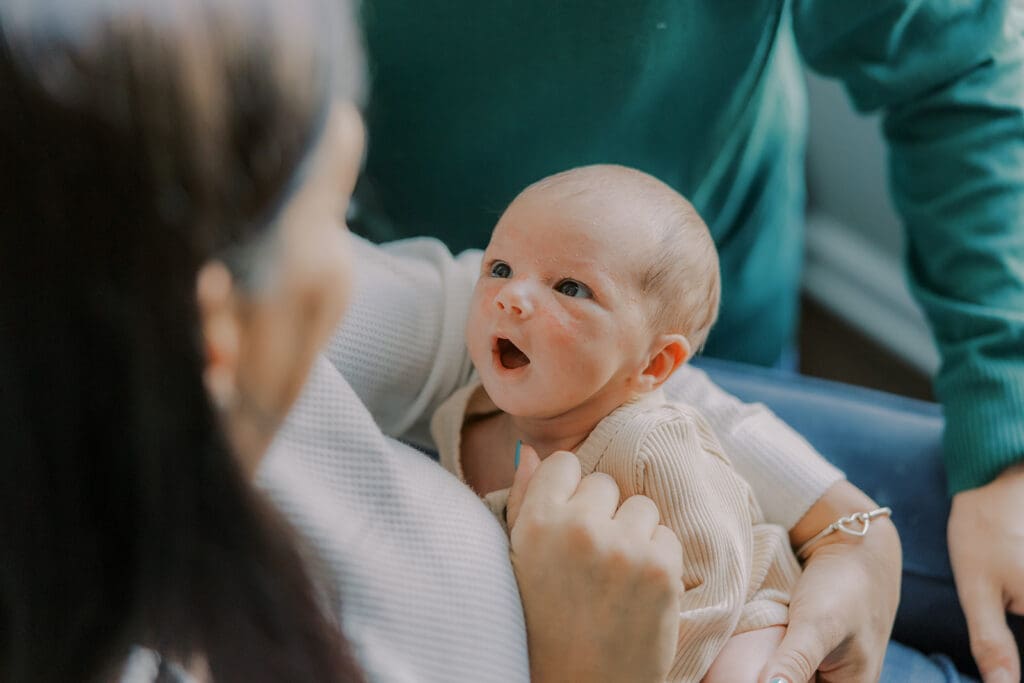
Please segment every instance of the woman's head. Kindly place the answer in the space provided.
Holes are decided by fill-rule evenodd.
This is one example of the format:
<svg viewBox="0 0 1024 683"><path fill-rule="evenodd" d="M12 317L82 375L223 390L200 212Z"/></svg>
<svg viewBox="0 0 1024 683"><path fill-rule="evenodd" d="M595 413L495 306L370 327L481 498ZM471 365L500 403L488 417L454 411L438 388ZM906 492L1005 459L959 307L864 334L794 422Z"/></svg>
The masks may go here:
<svg viewBox="0 0 1024 683"><path fill-rule="evenodd" d="M0 620L0 679L83 680L114 660L128 641L142 639L177 655L203 650L219 678L271 679L286 674L317 676L339 665L315 623L288 636L289 624L316 610L292 550L243 481L229 442L251 468L294 397L320 344L340 316L347 287L343 217L362 150L361 128L354 106L361 89L362 56L345 2L338 0L3 0L0 4L0 413L5 455L0 461Z"/></svg>
<svg viewBox="0 0 1024 683"><path fill-rule="evenodd" d="M193 302L182 294L211 279L200 277L204 265L221 262L232 277L231 302L238 324L252 318L253 305L297 295L301 315L265 331L259 341L272 340L281 356L276 363L256 362L257 377L247 378L251 353L243 324L231 349L220 317L202 329L219 332L207 340L217 401L258 409L267 418L280 419L282 398L294 398L297 375L304 375L311 354L291 346L323 335L304 335L306 322L337 318L344 294L344 236L338 231L362 148L358 118L351 103L359 97L362 73L359 46L349 25L328 16L344 4L331 0L280 3L269 0L85 0L11 0L3 12L4 76L5 184L13 196L5 202L7 253L27 271L17 282L52 291L73 314L128 318L138 335L163 332L140 325L141 317L162 317L164 324L185 325L180 307ZM200 288L203 315L223 312L207 295L225 288ZM319 299L312 289L324 283ZM261 384L270 381L272 398ZM288 280L300 273L301 284Z"/></svg>

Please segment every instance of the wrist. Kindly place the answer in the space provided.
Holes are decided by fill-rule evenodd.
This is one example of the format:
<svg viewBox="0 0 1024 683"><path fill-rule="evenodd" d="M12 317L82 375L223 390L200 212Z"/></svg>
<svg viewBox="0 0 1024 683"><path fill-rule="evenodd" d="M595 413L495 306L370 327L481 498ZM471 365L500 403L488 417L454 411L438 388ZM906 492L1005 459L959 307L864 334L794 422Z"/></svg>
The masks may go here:
<svg viewBox="0 0 1024 683"><path fill-rule="evenodd" d="M862 537L851 536L843 533L835 533L814 543L799 560L805 568L816 560L843 553L852 553L844 556L844 562L855 560L879 568L886 567L886 574L891 568L898 580L902 565L902 549L897 529L889 518L880 518L871 523L870 532Z"/></svg>
<svg viewBox="0 0 1024 683"><path fill-rule="evenodd" d="M816 538L824 530L841 518L862 513L870 512L879 508L876 502L846 480L836 483L815 503L790 531L790 541L794 549L799 549L813 539L814 543L806 550L805 559L811 559L818 550L834 545L859 545L868 544L873 547L885 547L891 550L894 544L898 552L899 545L897 529L888 516L877 516L871 520L869 532L862 536L839 532L832 533Z"/></svg>
<svg viewBox="0 0 1024 683"><path fill-rule="evenodd" d="M877 508L877 504L865 494L847 481L841 480L832 485L807 511L789 531L791 546L798 548L806 543L822 530L841 517Z"/></svg>
<svg viewBox="0 0 1024 683"><path fill-rule="evenodd" d="M1009 466L998 473L994 479L986 484L981 485L974 488L969 488L959 491L953 495L954 502L965 494L974 494L982 491L998 483L1010 483L1016 480L1020 480L1024 481L1024 462L1020 462Z"/></svg>
<svg viewBox="0 0 1024 683"><path fill-rule="evenodd" d="M851 539L859 539L865 537L871 529L873 522L879 519L890 519L892 511L890 507L881 507L873 510L858 512L840 517L820 531L795 551L798 560L806 560L814 547L834 534L843 534Z"/></svg>

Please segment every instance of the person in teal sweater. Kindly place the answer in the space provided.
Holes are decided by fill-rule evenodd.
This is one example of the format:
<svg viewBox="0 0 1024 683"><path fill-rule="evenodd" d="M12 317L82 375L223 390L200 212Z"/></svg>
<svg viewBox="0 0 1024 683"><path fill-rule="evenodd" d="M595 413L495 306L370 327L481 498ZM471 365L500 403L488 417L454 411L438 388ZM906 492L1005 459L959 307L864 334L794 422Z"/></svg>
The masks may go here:
<svg viewBox="0 0 1024 683"><path fill-rule="evenodd" d="M363 0L363 18L375 88L367 113L369 152L358 196L357 228L378 241L421 234L441 237L454 251L484 245L497 215L520 188L546 175L586 163L616 163L643 169L690 198L707 221L722 257L722 315L707 344L707 355L766 365L776 364L794 343L803 246L805 99L799 61L842 82L860 111L883 110L893 197L907 227L906 266L914 293L930 320L943 362L934 384L945 413L943 447L951 505L949 552L977 663L986 680L1020 680L1019 656L1003 610L1024 613L1024 539L1016 529L1024 513L1024 254L1024 8L1011 0L733 1L640 0L468 1L418 4L415 9L397 0Z"/></svg>

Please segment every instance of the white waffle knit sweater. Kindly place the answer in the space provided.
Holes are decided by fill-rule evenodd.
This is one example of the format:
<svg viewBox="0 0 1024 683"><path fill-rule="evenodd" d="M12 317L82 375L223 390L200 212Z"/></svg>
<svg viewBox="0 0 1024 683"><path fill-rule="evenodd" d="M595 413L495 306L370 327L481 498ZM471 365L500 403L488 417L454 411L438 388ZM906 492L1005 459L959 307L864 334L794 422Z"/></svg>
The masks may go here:
<svg viewBox="0 0 1024 683"><path fill-rule="evenodd" d="M472 369L463 344L463 330L481 253L468 252L455 259L435 240L415 239L378 248L355 238L356 287L349 310L260 469L259 483L294 525L309 553L312 569L370 681L509 682L529 680L524 622L504 532L477 496L435 462L394 439L429 445L429 417L448 396L468 381ZM669 399L700 405L736 468L751 485L768 520L789 528L842 474L819 457L808 444L762 406L742 404L713 385L701 371L683 367L665 389Z"/></svg>

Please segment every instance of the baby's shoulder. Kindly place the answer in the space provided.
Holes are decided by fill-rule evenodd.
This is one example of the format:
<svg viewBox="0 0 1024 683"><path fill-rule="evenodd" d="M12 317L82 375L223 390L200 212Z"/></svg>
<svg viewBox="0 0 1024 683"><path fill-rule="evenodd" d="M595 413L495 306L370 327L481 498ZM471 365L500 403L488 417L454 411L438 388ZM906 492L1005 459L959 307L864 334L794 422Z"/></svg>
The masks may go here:
<svg viewBox="0 0 1024 683"><path fill-rule="evenodd" d="M675 430L682 430L686 433L713 432L709 422L697 407L685 402L668 400L663 397L656 397L622 409L624 421L629 423L646 437L659 432Z"/></svg>
<svg viewBox="0 0 1024 683"><path fill-rule="evenodd" d="M597 468L614 477L620 484L624 495L642 493L656 498L669 490L672 496L702 495L737 488L737 475L707 421L699 409L691 404L661 400L654 395L627 405L610 415L607 422L598 427L609 438Z"/></svg>
<svg viewBox="0 0 1024 683"><path fill-rule="evenodd" d="M681 457L693 462L709 459L718 464L731 465L712 427L699 408L685 402L661 400L635 406L625 419L618 433L633 446L638 457L654 466L661 460L676 460Z"/></svg>

